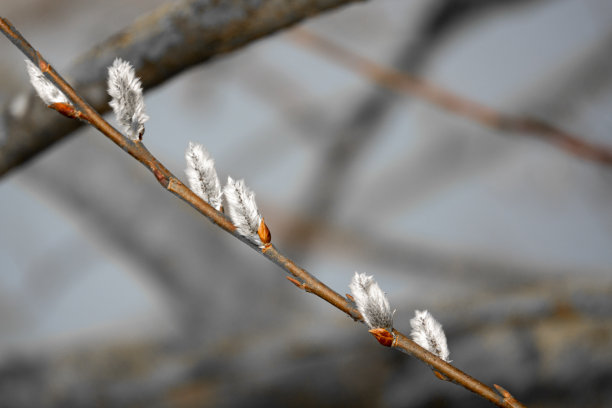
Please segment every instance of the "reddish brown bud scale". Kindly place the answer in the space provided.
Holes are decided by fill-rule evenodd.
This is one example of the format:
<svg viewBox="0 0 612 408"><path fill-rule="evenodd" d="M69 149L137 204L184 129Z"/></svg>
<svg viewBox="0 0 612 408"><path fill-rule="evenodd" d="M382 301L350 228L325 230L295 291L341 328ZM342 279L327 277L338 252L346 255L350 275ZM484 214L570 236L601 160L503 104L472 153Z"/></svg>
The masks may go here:
<svg viewBox="0 0 612 408"><path fill-rule="evenodd" d="M258 229L258 235L263 244L269 244L271 241L271 234L267 226L264 221L264 220L263 216Z"/></svg>
<svg viewBox="0 0 612 408"><path fill-rule="evenodd" d="M288 276L286 276L287 279L296 286L301 289L304 289L304 284L300 282L296 279L292 277Z"/></svg>
<svg viewBox="0 0 612 408"><path fill-rule="evenodd" d="M506 390L502 387L496 384L494 384L494 386L499 393L504 397L503 402L508 405L507 406L515 408L526 408L524 405L517 400Z"/></svg>
<svg viewBox="0 0 612 408"><path fill-rule="evenodd" d="M433 370L434 375L439 379L443 381L449 381L449 379L437 370Z"/></svg>
<svg viewBox="0 0 612 408"><path fill-rule="evenodd" d="M50 65L45 61L40 53L41 52L36 51L36 53L38 60L38 65L41 72L49 72L49 69Z"/></svg>
<svg viewBox="0 0 612 408"><path fill-rule="evenodd" d="M166 182L165 184L166 178L162 172L158 169L157 168L153 168L152 172L159 183L165 186L168 184Z"/></svg>
<svg viewBox="0 0 612 408"><path fill-rule="evenodd" d="M81 118L81 112L72 105L62 102L57 102L52 104L48 107L55 110L61 114L69 118Z"/></svg>
<svg viewBox="0 0 612 408"><path fill-rule="evenodd" d="M377 340L380 344L387 347L391 347L392 346L395 339L392 333L391 333L387 330L383 328L377 328L375 329L368 330Z"/></svg>

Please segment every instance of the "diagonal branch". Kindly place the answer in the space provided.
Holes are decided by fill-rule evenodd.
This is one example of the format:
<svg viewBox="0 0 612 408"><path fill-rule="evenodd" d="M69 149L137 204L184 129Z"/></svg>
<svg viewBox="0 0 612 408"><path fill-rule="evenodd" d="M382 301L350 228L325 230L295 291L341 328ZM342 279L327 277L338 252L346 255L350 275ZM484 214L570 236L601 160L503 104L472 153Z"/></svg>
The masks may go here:
<svg viewBox="0 0 612 408"><path fill-rule="evenodd" d="M293 276L290 280L300 288L316 295L350 316L356 321L364 321L363 317L352 301L334 291L308 272L283 255L271 243L260 247L241 235L229 219L221 212L212 207L188 188L155 158L144 146L139 139L133 140L121 134L114 128L73 89L45 60L6 19L0 17L0 29L41 71L44 75L74 103L74 111L70 111L70 117L80 119L92 125L152 172L158 182L166 189L190 205L216 225L245 243ZM519 408L523 406L504 389L499 387L501 394L424 349L394 328L392 334L385 330L386 334L393 338L392 342L384 343L375 335L381 344L395 348L417 358L431 367L438 378L453 382L479 395L500 407L511 408ZM49 108L56 108L53 104ZM62 109L59 113L66 113Z"/></svg>
<svg viewBox="0 0 612 408"><path fill-rule="evenodd" d="M483 125L506 133L517 132L544 140L572 155L608 166L612 165L612 148L590 142L578 136L562 130L553 125L541 120L527 116L514 116L502 113L486 106L464 98L434 84L402 72L387 68L362 56L353 53L329 40L303 29L297 29L292 34L297 41L328 56L374 82L384 87L400 93L414 95L452 113L463 116Z"/></svg>
<svg viewBox="0 0 612 408"><path fill-rule="evenodd" d="M108 110L108 97L105 90L106 69L117 56L128 60L134 65L146 91L189 68L223 54L229 53L265 36L272 34L312 16L346 5L365 0L273 0L261 1L239 0L228 2L213 2L206 0L184 0L179 2L169 2L151 13L137 20L130 26L105 41L78 59L69 72L72 84L91 104L95 109L102 113ZM15 118L7 108L0 119L0 134L5 136L0 148L0 177L25 162L74 131L80 124L76 121L68 121L49 112L38 104L30 104L26 112Z"/></svg>

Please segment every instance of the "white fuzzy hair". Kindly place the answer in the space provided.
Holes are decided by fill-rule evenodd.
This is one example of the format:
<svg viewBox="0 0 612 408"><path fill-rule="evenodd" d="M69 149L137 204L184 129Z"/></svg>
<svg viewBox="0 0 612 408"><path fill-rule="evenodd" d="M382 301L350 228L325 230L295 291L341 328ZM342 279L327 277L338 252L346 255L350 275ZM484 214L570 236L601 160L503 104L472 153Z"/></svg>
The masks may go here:
<svg viewBox="0 0 612 408"><path fill-rule="evenodd" d="M149 119L148 115L144 112L145 107L141 83L140 79L136 77L134 69L130 63L119 58L118 57L108 69L108 92L112 99L110 104L120 125L129 138L133 140L140 140L144 132L144 123Z"/></svg>
<svg viewBox="0 0 612 408"><path fill-rule="evenodd" d="M226 204L226 210L232 222L236 227L238 232L252 242L260 247L264 246L258 234L258 230L262 221L262 217L257 207L254 193L246 187L244 180L234 180L230 176L223 190Z"/></svg>
<svg viewBox="0 0 612 408"><path fill-rule="evenodd" d="M414 342L437 356L446 362L450 362L449 357L450 353L447 344L446 337L441 324L426 310L423 311L415 310L415 317L411 319L410 324L412 328L411 335Z"/></svg>
<svg viewBox="0 0 612 408"><path fill-rule="evenodd" d="M390 309L389 303L385 294L375 281L373 277L365 274L360 274L356 272L349 286L358 309L362 315L366 324L372 329L381 328L391 330L393 326L393 314Z"/></svg>

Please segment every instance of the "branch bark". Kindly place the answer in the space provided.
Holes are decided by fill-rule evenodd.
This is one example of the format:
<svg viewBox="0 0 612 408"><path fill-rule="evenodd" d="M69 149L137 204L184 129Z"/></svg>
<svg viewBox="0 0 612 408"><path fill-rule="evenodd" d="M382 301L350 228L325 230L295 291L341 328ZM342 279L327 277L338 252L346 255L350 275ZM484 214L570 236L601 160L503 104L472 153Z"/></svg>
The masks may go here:
<svg viewBox="0 0 612 408"><path fill-rule="evenodd" d="M130 26L111 37L78 59L67 74L74 87L97 111L104 113L109 109L106 91L106 69L117 56L131 61L142 81L145 91L154 87L193 66L207 61L217 56L232 52L250 43L315 15L346 5L365 0L256 0L237 0L229 2L212 2L205 0L185 0L178 3L171 2L138 19ZM0 147L0 176L4 175L68 135L80 126L80 122L68 120L52 113L38 103L30 103L26 111L17 117L12 115L6 106L0 120L0 134L4 133L5 139Z"/></svg>

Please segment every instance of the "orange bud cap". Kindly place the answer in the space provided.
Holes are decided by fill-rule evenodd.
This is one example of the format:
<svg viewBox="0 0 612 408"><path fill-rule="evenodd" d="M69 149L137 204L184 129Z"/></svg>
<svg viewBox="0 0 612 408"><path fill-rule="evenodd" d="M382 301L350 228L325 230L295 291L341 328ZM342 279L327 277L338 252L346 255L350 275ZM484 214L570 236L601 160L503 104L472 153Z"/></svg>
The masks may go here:
<svg viewBox="0 0 612 408"><path fill-rule="evenodd" d="M393 343L394 339L394 337L392 333L391 333L387 330L383 328L375 328L377 329L373 329L369 330L369 334L370 332L377 340L380 344L387 347L391 347Z"/></svg>
<svg viewBox="0 0 612 408"><path fill-rule="evenodd" d="M263 216L258 229L258 235L263 244L269 244L271 241L271 234L266 224L265 223Z"/></svg>

